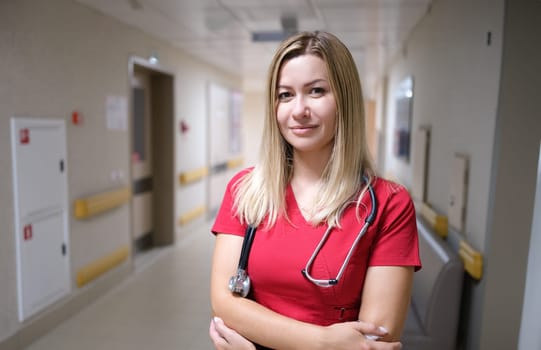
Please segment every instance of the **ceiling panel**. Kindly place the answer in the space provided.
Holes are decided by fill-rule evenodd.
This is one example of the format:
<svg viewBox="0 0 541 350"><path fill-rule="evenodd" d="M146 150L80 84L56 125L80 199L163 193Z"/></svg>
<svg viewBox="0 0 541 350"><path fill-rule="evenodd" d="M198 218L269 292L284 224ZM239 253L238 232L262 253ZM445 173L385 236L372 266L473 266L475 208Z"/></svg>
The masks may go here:
<svg viewBox="0 0 541 350"><path fill-rule="evenodd" d="M292 16L296 18L298 30L326 30L338 35L350 49L358 66L368 96L374 93L374 82L390 59L402 46L402 42L426 12L432 0L228 0L73 0L86 5L140 29L177 47L200 59L257 84L263 86L268 65L278 42L256 43L251 41L253 31L282 31L281 17Z"/></svg>

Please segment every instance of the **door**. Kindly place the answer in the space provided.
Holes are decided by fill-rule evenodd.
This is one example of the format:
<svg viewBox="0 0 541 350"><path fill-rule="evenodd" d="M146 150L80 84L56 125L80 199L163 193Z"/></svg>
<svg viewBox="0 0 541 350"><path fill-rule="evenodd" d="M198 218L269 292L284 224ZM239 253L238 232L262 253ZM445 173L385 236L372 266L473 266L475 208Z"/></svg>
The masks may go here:
<svg viewBox="0 0 541 350"><path fill-rule="evenodd" d="M152 206L153 200L153 174L152 167L153 163L151 146L152 144L152 112L151 107L152 91L150 85L150 74L145 69L135 69L132 81L133 110L132 129L132 163L131 176L133 191L132 206L133 210L132 221L132 238L134 242L135 251L139 251L144 250L152 246L153 220L153 210Z"/></svg>
<svg viewBox="0 0 541 350"><path fill-rule="evenodd" d="M64 120L52 120L21 118L11 118L11 127L15 224L19 316L21 322L70 292L69 277L68 232L66 141Z"/></svg>
<svg viewBox="0 0 541 350"><path fill-rule="evenodd" d="M173 244L175 236L175 170L174 85L174 76L169 73L157 70L155 66L150 67L139 60L134 58L131 63L132 111L131 129L132 133L132 155L131 176L133 192L132 205L132 237L136 253L146 250L155 246Z"/></svg>

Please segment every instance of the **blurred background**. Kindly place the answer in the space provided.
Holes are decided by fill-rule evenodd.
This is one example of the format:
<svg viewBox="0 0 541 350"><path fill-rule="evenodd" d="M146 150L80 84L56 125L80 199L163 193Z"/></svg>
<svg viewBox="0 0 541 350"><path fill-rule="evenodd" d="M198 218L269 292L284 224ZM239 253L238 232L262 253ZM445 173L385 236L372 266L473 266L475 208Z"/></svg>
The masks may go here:
<svg viewBox="0 0 541 350"><path fill-rule="evenodd" d="M444 221L446 244L462 258L464 265L456 349L541 349L541 336L534 316L541 314L539 265L540 213L538 190L541 123L539 100L541 49L541 1L466 0L199 0L0 0L0 349L148 348L163 341L161 348L201 349L208 348L208 271L213 240L208 230L230 177L238 171L257 162L265 105L265 79L272 54L281 40L297 31L326 30L339 36L352 52L363 84L369 147L380 175L405 185L413 196L419 213L438 225Z"/></svg>

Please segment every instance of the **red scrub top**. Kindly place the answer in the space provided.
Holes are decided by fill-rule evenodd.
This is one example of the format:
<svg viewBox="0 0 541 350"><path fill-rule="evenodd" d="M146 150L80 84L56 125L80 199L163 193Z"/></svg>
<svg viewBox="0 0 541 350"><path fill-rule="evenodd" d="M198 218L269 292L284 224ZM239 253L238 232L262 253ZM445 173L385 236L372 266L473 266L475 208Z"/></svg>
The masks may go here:
<svg viewBox="0 0 541 350"><path fill-rule="evenodd" d="M415 210L411 199L404 187L377 177L372 183L379 207L375 220L361 239L338 284L330 287L320 287L307 280L301 273L325 232L327 225L313 226L303 218L290 185L286 190L286 204L289 221L280 216L274 226L267 230L262 224L258 227L249 257L247 271L251 280L251 291L249 296L260 304L283 315L305 322L325 326L339 322L357 320L361 301L361 297L366 271L369 266L413 266L418 270L421 266L419 255ZM341 228L334 228L313 263L310 272L314 279L334 279L338 272L371 207L370 195L366 194L359 209L361 221L357 220L355 204L350 205L344 212L340 222ZM233 195L236 181L249 170L244 170L233 177L227 186L222 204L212 228L213 234L222 233L244 236L246 227L240 223L233 209Z"/></svg>

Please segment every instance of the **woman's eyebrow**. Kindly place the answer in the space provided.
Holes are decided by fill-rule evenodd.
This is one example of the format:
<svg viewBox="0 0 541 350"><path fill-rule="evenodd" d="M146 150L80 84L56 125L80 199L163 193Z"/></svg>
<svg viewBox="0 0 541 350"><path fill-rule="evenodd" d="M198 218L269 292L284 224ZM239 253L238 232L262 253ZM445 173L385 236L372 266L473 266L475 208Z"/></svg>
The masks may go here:
<svg viewBox="0 0 541 350"><path fill-rule="evenodd" d="M320 83L322 82L327 83L327 80L322 78L319 78L305 84L304 86L310 86L315 84Z"/></svg>
<svg viewBox="0 0 541 350"><path fill-rule="evenodd" d="M315 79L304 84L302 85L305 87L313 85L319 83L324 82L322 83L327 83L327 80L322 78L317 78L319 79ZM290 86L291 85L284 84L280 84L276 87L279 89L280 88L289 88Z"/></svg>

